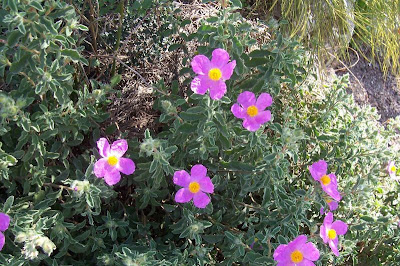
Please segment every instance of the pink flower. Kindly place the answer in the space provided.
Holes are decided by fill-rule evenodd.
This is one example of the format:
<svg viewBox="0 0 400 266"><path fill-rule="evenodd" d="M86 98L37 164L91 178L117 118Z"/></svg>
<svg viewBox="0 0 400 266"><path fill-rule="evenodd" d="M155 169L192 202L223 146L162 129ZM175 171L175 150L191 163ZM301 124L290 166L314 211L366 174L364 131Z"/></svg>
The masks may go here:
<svg viewBox="0 0 400 266"><path fill-rule="evenodd" d="M327 164L324 160L320 160L320 161L313 163L309 168L309 170L312 176L315 180L320 182L321 185L323 190L336 201L340 201L341 197L339 191L338 193L337 184L337 180L336 175L332 173L328 175L327 172Z"/></svg>
<svg viewBox="0 0 400 266"><path fill-rule="evenodd" d="M288 245L283 244L279 245L273 254L274 260L278 262L277 266L307 266L316 265L312 261L318 260L320 256L319 250L315 246L312 242L305 243L307 242L307 236L303 235L300 235L292 241L287 244Z"/></svg>
<svg viewBox="0 0 400 266"><path fill-rule="evenodd" d="M397 167L396 169L395 162L393 161L389 161L387 166L386 169L388 171L390 178L392 178L396 180L398 179L396 175Z"/></svg>
<svg viewBox="0 0 400 266"><path fill-rule="evenodd" d="M100 138L97 142L97 146L100 154L103 158L97 161L94 166L94 172L97 177L100 178L104 177L105 182L109 185L113 185L119 182L121 177L120 172L124 174L128 175L132 174L135 170L135 164L131 159L122 157L128 149L128 145L126 140L118 140L112 143L111 147L106 138Z"/></svg>
<svg viewBox="0 0 400 266"><path fill-rule="evenodd" d="M210 193L214 193L214 186L211 181L211 180L207 175L207 169L201 164L197 164L192 167L190 176L185 170L175 171L173 179L174 184L178 185L183 187L176 193L175 197L175 201L179 203L184 203L188 202L193 199L194 205L199 208L204 208L210 203L210 198L203 192Z"/></svg>
<svg viewBox="0 0 400 266"><path fill-rule="evenodd" d="M332 211L333 211L337 209L338 207L338 202L334 200L328 199L326 199L326 201L331 212ZM321 215L324 214L324 210L323 206L320 210L320 213Z"/></svg>
<svg viewBox="0 0 400 266"><path fill-rule="evenodd" d="M0 249L1 251L5 243L5 237L3 233L1 233L8 229L10 222L10 218L7 214L0 212L0 245Z"/></svg>
<svg viewBox="0 0 400 266"><path fill-rule="evenodd" d="M230 108L235 117L243 119L243 127L250 131L255 131L259 129L261 125L271 120L271 111L264 109L272 104L272 97L267 93L261 93L257 100L253 92L248 91L244 91L239 95L237 100L239 104L235 104Z"/></svg>
<svg viewBox="0 0 400 266"><path fill-rule="evenodd" d="M230 57L227 51L223 49L217 48L212 53L212 57L211 61L204 55L198 55L194 57L191 63L192 68L195 73L198 74L191 83L191 89L194 93L204 95L209 88L210 91L210 97L215 100L218 100L222 98L226 92L226 86L225 81L230 79L231 76L236 65L236 61L234 60L229 63Z"/></svg>
<svg viewBox="0 0 400 266"><path fill-rule="evenodd" d="M330 211L325 217L323 223L320 228L320 235L324 242L325 243L329 243L329 245L333 253L337 256L339 256L338 247L338 239L337 235L344 235L347 231L348 227L347 224L342 221L338 220L337 219L334 223L333 220L333 215Z"/></svg>

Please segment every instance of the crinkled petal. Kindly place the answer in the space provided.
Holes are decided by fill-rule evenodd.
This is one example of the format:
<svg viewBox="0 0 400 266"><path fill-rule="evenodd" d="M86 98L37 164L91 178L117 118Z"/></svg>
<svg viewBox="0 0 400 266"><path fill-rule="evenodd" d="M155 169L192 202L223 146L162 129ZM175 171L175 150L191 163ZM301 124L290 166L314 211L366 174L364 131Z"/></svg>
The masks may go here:
<svg viewBox="0 0 400 266"><path fill-rule="evenodd" d="M191 177L196 179L197 181L200 178L206 177L207 173L207 168L201 164L197 164L193 166L191 170Z"/></svg>
<svg viewBox="0 0 400 266"><path fill-rule="evenodd" d="M239 104L243 107L247 109L249 106L257 104L256 103L256 99L254 93L249 91L245 91L241 93L240 93L237 100Z"/></svg>
<svg viewBox="0 0 400 266"><path fill-rule="evenodd" d="M217 48L212 52L212 56L211 63L212 67L216 67L220 68L226 65L229 61L230 57L227 51L223 49L219 48Z"/></svg>
<svg viewBox="0 0 400 266"><path fill-rule="evenodd" d="M338 202L336 201L332 201L328 203L329 209L330 207L330 211L333 211L337 209L338 207Z"/></svg>
<svg viewBox="0 0 400 266"><path fill-rule="evenodd" d="M112 167L108 164L108 162L107 158L101 158L95 163L94 168L94 173L96 176L96 177L100 178L105 176L106 172L112 171Z"/></svg>
<svg viewBox="0 0 400 266"><path fill-rule="evenodd" d="M197 76L192 80L191 85L191 89L194 93L202 95L204 95L210 87L211 85L211 80L207 77L209 76Z"/></svg>
<svg viewBox="0 0 400 266"><path fill-rule="evenodd" d="M283 257L282 256L286 257L287 256L287 252L285 252L286 250L287 245L285 244L280 244L275 250L273 256L274 260L279 260Z"/></svg>
<svg viewBox="0 0 400 266"><path fill-rule="evenodd" d="M135 164L132 159L126 158L120 158L118 164L116 165L116 169L126 175L128 175L132 174L135 170Z"/></svg>
<svg viewBox="0 0 400 266"><path fill-rule="evenodd" d="M327 226L328 225L329 227L329 229L333 221L333 214L332 212L328 212L325 217L323 223L323 225Z"/></svg>
<svg viewBox="0 0 400 266"><path fill-rule="evenodd" d="M0 252L4 246L5 242L5 237L3 233L1 231L0 234Z"/></svg>
<svg viewBox="0 0 400 266"><path fill-rule="evenodd" d="M341 200L341 196L337 188L337 180L335 175L333 174L329 174L328 176L330 177L331 181L328 185L324 186L321 180L320 181L321 185L323 190L336 201L340 201Z"/></svg>
<svg viewBox="0 0 400 266"><path fill-rule="evenodd" d="M294 251L295 250L299 250L307 241L307 236L305 235L299 235L299 236L295 238L295 239L288 243L288 248L290 253Z"/></svg>
<svg viewBox="0 0 400 266"><path fill-rule="evenodd" d="M315 265L312 261L305 259L299 263L295 264L297 266L315 266Z"/></svg>
<svg viewBox="0 0 400 266"><path fill-rule="evenodd" d="M189 191L189 190L185 188L180 188L175 195L175 201L179 203L184 203L188 202L193 198L194 194Z"/></svg>
<svg viewBox="0 0 400 266"><path fill-rule="evenodd" d="M200 185L200 187L201 191L209 193L214 193L214 186L210 178L211 177L205 176L207 177L202 177L202 178L198 180L198 182ZM193 168L192 169L193 171Z"/></svg>
<svg viewBox="0 0 400 266"><path fill-rule="evenodd" d="M218 80L220 81L213 82L211 83L210 90L210 95L211 99L216 100L217 100L221 99L224 95L226 93L227 89L225 82L222 80Z"/></svg>
<svg viewBox="0 0 400 266"><path fill-rule="evenodd" d="M346 234L346 233L348 229L348 225L342 221L340 220L335 220L337 221L333 222L331 228L335 230L338 235L342 235Z"/></svg>
<svg viewBox="0 0 400 266"><path fill-rule="evenodd" d="M0 215L0 231L4 231L8 229L10 222L10 217L6 214L1 212Z"/></svg>
<svg viewBox="0 0 400 266"><path fill-rule="evenodd" d="M210 198L207 196L208 195L200 191L196 193L195 193L193 197L193 201L195 206L199 208L205 208L210 202Z"/></svg>
<svg viewBox="0 0 400 266"><path fill-rule="evenodd" d="M326 174L327 170L327 163L323 160L319 160L319 161L312 164L309 168L309 170L312 176L315 180L319 181L322 176Z"/></svg>
<svg viewBox="0 0 400 266"><path fill-rule="evenodd" d="M247 115L246 110L244 108L240 107L240 105L236 103L233 106L232 104L231 111L236 118L238 118L242 119L246 117Z"/></svg>
<svg viewBox="0 0 400 266"><path fill-rule="evenodd" d="M128 144L126 140L122 139L114 142L113 143L111 146L110 151L111 154L119 158L123 156L128 149Z"/></svg>
<svg viewBox="0 0 400 266"><path fill-rule="evenodd" d="M326 225L321 225L320 228L320 236L322 239L324 243L327 243L328 241L327 230L325 226Z"/></svg>
<svg viewBox="0 0 400 266"><path fill-rule="evenodd" d="M290 259L290 256L289 258L283 261L279 261L277 265L278 266L295 266L297 265L293 263Z"/></svg>
<svg viewBox="0 0 400 266"><path fill-rule="evenodd" d="M338 245L338 238L336 238L334 239L329 241L329 245L333 253L337 256L339 256Z"/></svg>
<svg viewBox="0 0 400 266"><path fill-rule="evenodd" d="M221 68L222 75L222 79L225 80L229 80L233 73L233 71L236 65L236 61L234 59L233 61L227 64Z"/></svg>
<svg viewBox="0 0 400 266"><path fill-rule="evenodd" d="M97 145L99 152L99 154L103 157L108 157L110 149L110 146L108 140L105 138L101 138L97 141Z"/></svg>
<svg viewBox="0 0 400 266"><path fill-rule="evenodd" d="M191 63L192 68L195 73L201 75L207 75L210 68L210 60L204 55L196 55L193 59Z"/></svg>
<svg viewBox="0 0 400 266"><path fill-rule="evenodd" d="M314 261L318 260L320 256L320 252L319 251L313 243L309 242L300 247L299 249L300 253L301 251L305 259L309 260Z"/></svg>
<svg viewBox="0 0 400 266"><path fill-rule="evenodd" d="M262 124L263 124L271 120L271 113L268 109L267 111L263 111L257 114L254 118L257 123Z"/></svg>
<svg viewBox="0 0 400 266"><path fill-rule="evenodd" d="M254 118L246 117L248 118L245 118L242 124L244 128L246 128L248 130L253 132L258 130L260 128L261 124L256 122Z"/></svg>
<svg viewBox="0 0 400 266"><path fill-rule="evenodd" d="M320 209L320 215L324 214L324 208L322 206Z"/></svg>
<svg viewBox="0 0 400 266"><path fill-rule="evenodd" d="M188 187L191 180L191 178L189 174L184 170L179 170L181 171L176 171L174 174L173 180L174 184L184 187Z"/></svg>
<svg viewBox="0 0 400 266"><path fill-rule="evenodd" d="M109 186L117 184L120 180L121 179L121 175L119 171L118 170L114 168L112 171L109 171L105 173L104 178L105 181Z"/></svg>
<svg viewBox="0 0 400 266"><path fill-rule="evenodd" d="M257 109L258 107L259 111L261 111L268 107L272 104L272 97L267 93L261 93L257 100L256 105Z"/></svg>

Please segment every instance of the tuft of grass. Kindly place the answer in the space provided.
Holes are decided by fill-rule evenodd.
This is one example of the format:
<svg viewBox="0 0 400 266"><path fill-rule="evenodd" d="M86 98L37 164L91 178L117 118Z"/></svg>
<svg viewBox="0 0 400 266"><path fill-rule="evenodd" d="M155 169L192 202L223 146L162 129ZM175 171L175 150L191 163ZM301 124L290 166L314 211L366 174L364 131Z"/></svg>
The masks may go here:
<svg viewBox="0 0 400 266"><path fill-rule="evenodd" d="M303 43L314 51L320 59L327 59L333 56L348 56L347 51L349 43L366 58L370 60L377 59L385 75L390 71L396 75L400 75L400 0L286 0L256 0L253 3L253 8L270 16L277 16L288 21L284 29L291 37L297 36ZM363 53L360 46L366 46L372 53L368 56Z"/></svg>

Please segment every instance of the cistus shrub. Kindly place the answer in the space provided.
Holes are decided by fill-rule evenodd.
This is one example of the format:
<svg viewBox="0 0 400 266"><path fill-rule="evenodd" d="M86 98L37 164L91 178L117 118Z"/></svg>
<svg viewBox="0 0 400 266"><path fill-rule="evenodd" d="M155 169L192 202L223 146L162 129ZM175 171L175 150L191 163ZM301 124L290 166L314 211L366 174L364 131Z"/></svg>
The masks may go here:
<svg viewBox="0 0 400 266"><path fill-rule="evenodd" d="M0 256L0 264L19 265L288 265L303 263L321 265L375 265L399 262L398 191L396 160L399 154L395 133L400 129L400 120L392 120L384 127L378 123L376 110L369 107L360 108L346 92L348 77L337 77L323 87L318 80L305 52L297 42L283 38L277 28L271 27L272 40L260 44L251 37L258 27L246 22L238 11L241 1L233 1L216 16L208 18L187 40L198 43L197 55L188 54L183 60L179 79L170 86L161 81L154 85L156 97L154 108L160 111L161 132L146 130L143 139L126 139L126 133L109 136L100 124L108 117L105 111L107 93L113 93L111 85L96 82L85 75L84 66L89 63L81 54L79 30L85 30L71 5L57 1L29 1L25 3L9 0L3 2L1 29L5 36L0 43L1 58L5 63L2 76L4 90L0 95L1 119L0 154L1 210L10 220ZM149 8L159 2L134 1Z"/></svg>

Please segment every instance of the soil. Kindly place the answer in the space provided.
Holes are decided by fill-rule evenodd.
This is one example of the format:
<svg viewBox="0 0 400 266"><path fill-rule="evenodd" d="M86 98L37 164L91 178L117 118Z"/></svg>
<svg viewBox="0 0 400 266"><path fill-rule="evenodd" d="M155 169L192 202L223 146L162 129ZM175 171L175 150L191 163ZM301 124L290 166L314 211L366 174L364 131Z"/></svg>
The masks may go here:
<svg viewBox="0 0 400 266"><path fill-rule="evenodd" d="M350 78L350 84L348 92L352 93L357 103L362 106L368 104L376 108L381 117L379 121L383 123L389 119L400 115L400 77L396 77L390 73L385 77L377 61L373 62L370 62L363 57L357 54L353 51L350 55L350 59L345 62L347 68L340 64L336 69L336 75L342 75L349 72Z"/></svg>

